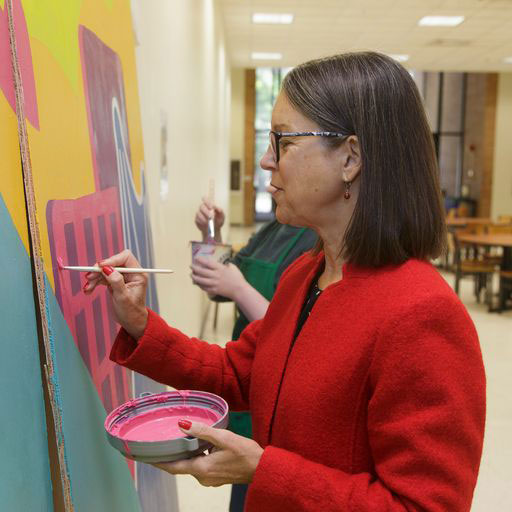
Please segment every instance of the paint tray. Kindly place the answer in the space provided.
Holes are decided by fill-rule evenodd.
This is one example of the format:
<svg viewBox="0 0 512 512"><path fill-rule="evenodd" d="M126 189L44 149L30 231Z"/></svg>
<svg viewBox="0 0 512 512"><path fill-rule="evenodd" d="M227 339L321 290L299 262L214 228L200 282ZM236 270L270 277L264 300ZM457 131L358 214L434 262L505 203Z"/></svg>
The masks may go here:
<svg viewBox="0 0 512 512"><path fill-rule="evenodd" d="M137 461L149 463L174 461L188 458L198 455L211 448L211 444L194 437L187 436L176 427L178 419L190 419L206 423L216 428L226 428L228 424L228 406L225 400L214 394L201 391L185 391L181 390L155 394L143 393L140 398L126 402L112 411L107 417L104 424L108 442L125 456Z"/></svg>

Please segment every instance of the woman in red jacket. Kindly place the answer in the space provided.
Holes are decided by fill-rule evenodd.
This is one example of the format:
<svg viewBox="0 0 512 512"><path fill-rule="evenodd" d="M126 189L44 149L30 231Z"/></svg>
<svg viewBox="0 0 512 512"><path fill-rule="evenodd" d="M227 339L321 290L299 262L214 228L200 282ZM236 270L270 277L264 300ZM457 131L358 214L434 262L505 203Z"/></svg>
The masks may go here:
<svg viewBox="0 0 512 512"><path fill-rule="evenodd" d="M123 325L111 353L112 360L177 388L206 390L224 396L232 409L252 411L254 441L184 419L179 423L185 433L211 441L217 448L209 455L159 466L173 474L192 474L203 484L250 483L245 511L397 511L469 512L481 457L485 416L485 377L477 335L464 306L429 262L444 247L445 225L432 139L418 91L408 72L391 58L375 53L352 53L309 62L292 70L286 77L273 111L269 147L260 164L273 173L270 188L276 203L279 222L315 229L321 241L314 251L300 258L284 272L265 317L248 325L238 341L223 348L184 335L144 306L146 276L117 273L112 266L140 266L128 251L102 261L103 277L89 276L88 293L100 282L109 284L118 321Z"/></svg>

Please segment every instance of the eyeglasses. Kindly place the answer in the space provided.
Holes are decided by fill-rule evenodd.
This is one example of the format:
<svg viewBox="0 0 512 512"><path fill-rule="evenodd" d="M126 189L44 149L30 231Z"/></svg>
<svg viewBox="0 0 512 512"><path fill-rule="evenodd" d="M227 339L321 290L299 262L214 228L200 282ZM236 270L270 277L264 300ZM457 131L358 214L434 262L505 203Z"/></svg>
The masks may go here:
<svg viewBox="0 0 512 512"><path fill-rule="evenodd" d="M270 146L272 150L274 157L275 163L278 163L280 158L280 139L283 137L314 136L324 137L337 138L345 138L350 135L343 134L339 132L322 131L298 132L278 132L271 129L269 133L270 142Z"/></svg>

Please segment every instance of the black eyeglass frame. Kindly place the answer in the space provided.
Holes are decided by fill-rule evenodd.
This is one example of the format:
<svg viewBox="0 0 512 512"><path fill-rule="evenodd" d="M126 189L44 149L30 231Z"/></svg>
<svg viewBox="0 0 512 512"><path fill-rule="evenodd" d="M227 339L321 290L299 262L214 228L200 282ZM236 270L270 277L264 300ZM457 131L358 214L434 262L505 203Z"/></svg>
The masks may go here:
<svg viewBox="0 0 512 512"><path fill-rule="evenodd" d="M314 136L337 138L345 138L351 136L340 132L322 131L295 132L280 132L271 130L269 131L270 145L275 156L275 162L278 163L280 158L280 146L279 142L282 137ZM272 140L272 134L275 138L275 148L273 147Z"/></svg>

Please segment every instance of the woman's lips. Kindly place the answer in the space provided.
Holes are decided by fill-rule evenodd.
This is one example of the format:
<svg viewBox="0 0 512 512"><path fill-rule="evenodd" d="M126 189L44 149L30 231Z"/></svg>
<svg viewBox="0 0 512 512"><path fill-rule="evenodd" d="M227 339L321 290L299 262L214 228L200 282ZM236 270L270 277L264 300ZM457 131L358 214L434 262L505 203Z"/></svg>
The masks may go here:
<svg viewBox="0 0 512 512"><path fill-rule="evenodd" d="M279 191L283 191L283 189L274 185L275 184L270 183L267 187L266 191L273 195L277 192Z"/></svg>

